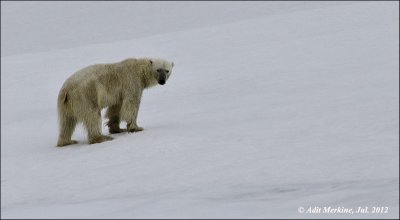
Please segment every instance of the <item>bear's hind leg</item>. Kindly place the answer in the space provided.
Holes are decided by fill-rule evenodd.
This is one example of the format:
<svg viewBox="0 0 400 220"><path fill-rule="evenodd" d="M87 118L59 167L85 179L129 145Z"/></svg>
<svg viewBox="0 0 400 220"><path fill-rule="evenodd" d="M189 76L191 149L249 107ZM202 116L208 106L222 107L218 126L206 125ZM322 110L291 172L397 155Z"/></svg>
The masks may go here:
<svg viewBox="0 0 400 220"><path fill-rule="evenodd" d="M84 119L84 124L88 132L88 136L89 144L100 143L106 141L114 139L110 136L102 135L101 130L101 114L99 110L98 112L87 115Z"/></svg>
<svg viewBox="0 0 400 220"><path fill-rule="evenodd" d="M72 135L77 123L77 119L73 117L64 115L61 115L59 121L60 119L60 132L58 141L57 146L60 147L72 144L74 144L78 143L77 141L73 140L71 140Z"/></svg>

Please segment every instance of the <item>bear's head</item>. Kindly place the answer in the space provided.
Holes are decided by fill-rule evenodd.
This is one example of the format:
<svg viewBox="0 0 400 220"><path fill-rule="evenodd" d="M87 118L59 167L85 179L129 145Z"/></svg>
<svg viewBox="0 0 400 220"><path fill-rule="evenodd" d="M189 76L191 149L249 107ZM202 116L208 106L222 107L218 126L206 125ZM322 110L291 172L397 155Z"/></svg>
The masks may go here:
<svg viewBox="0 0 400 220"><path fill-rule="evenodd" d="M174 65L174 63L173 62L169 62L165 60L161 59L151 59L150 61L155 79L157 79L158 84L163 85L165 84L171 74L172 69Z"/></svg>

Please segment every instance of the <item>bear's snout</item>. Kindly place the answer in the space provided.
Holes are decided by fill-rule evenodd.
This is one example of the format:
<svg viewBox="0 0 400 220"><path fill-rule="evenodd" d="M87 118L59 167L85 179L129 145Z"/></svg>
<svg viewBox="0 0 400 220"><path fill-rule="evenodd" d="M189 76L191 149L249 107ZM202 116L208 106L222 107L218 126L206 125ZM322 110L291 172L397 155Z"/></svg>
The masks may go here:
<svg viewBox="0 0 400 220"><path fill-rule="evenodd" d="M158 82L160 85L164 85L166 82L166 75L164 70L156 70L159 72L158 81Z"/></svg>
<svg viewBox="0 0 400 220"><path fill-rule="evenodd" d="M161 85L164 85L166 83L165 80L160 80L157 82Z"/></svg>

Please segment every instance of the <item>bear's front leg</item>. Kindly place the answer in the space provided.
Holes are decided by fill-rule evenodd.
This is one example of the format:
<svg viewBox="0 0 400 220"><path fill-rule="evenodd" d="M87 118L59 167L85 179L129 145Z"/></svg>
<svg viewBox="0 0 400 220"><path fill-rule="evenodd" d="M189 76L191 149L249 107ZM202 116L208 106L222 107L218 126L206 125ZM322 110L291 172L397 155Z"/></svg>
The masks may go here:
<svg viewBox="0 0 400 220"><path fill-rule="evenodd" d="M127 131L130 132L137 132L145 130L143 128L136 125L134 125L128 124L127 127Z"/></svg>
<svg viewBox="0 0 400 220"><path fill-rule="evenodd" d="M139 109L140 101L140 96L124 100L121 109L121 118L127 122L127 131L130 132L136 132L141 131L144 129L143 128L138 126L137 123L137 118Z"/></svg>
<svg viewBox="0 0 400 220"><path fill-rule="evenodd" d="M108 119L107 125L109 129L109 133L112 134L114 134L124 132L127 130L125 129L121 129L120 126L120 115L122 103L118 103L118 104L111 106L107 109L106 116L109 120Z"/></svg>

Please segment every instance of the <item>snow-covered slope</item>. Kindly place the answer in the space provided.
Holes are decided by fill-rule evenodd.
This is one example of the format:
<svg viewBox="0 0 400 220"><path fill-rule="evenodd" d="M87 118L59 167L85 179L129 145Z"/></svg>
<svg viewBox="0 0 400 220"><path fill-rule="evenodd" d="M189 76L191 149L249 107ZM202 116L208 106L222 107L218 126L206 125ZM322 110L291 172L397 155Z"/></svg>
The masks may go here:
<svg viewBox="0 0 400 220"><path fill-rule="evenodd" d="M176 28L154 32L153 28L164 25L153 25L151 31L136 35L124 35L125 41L105 39L108 43L90 44L86 41L69 43L77 47L43 47L46 52L27 47L8 51L2 54L15 54L1 58L1 218L271 218L312 218L317 217L398 218L399 208L399 61L399 21L398 2L366 2L324 5L320 7L304 7L298 11L287 5L267 14L252 14L261 5L266 8L272 2L231 4L230 2L219 2L232 10L245 14L234 20L235 14L226 14L227 19L214 22L212 16L207 20L207 6L200 7L197 15L205 20L193 25L178 15L167 22L181 22ZM167 84L145 91L137 123L146 129L141 133L113 135L116 139L101 144L87 145L86 134L80 126L73 136L80 144L56 149L57 131L56 102L58 91L65 79L75 71L93 63L116 62L128 57L165 57L175 63L173 74ZM379 206L388 207L387 214L300 214L298 207L314 207L351 208ZM110 7L110 13L118 13L119 7ZM137 22L129 19L122 26ZM18 51L33 52L16 54ZM69 13L61 11L60 16ZM150 13L150 9L140 4Z"/></svg>
<svg viewBox="0 0 400 220"><path fill-rule="evenodd" d="M302 10L350 3L334 2L329 3L323 2L271 2L267 3L259 2L195 2L125 2L117 1L109 2L105 1L99 2L75 2L71 1L57 2L41 2L34 1L30 2L1 2L2 38L2 56L62 49L90 44L120 41L141 37L146 37L161 33L167 33L209 26L214 26L234 21Z"/></svg>

